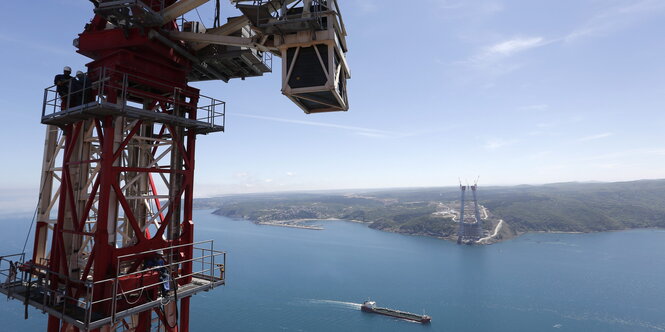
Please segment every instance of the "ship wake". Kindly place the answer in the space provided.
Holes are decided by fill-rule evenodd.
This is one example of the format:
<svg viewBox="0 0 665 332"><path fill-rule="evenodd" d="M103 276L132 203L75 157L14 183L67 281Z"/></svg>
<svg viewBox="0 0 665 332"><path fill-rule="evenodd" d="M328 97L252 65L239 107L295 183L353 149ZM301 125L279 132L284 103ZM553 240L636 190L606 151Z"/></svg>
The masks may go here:
<svg viewBox="0 0 665 332"><path fill-rule="evenodd" d="M344 308L360 310L362 304L360 303L349 302L333 300L321 299L310 299L309 302L313 304L326 304Z"/></svg>

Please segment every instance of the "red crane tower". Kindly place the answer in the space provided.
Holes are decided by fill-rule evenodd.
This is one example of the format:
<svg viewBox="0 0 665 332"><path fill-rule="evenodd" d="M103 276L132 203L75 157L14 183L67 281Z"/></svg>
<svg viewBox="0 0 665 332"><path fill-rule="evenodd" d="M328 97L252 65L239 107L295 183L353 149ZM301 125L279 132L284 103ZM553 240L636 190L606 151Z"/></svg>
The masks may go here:
<svg viewBox="0 0 665 332"><path fill-rule="evenodd" d="M40 193L32 256L26 258L24 253L0 257L1 292L24 303L37 308L48 314L48 331L189 331L190 297L225 283L226 253L215 250L212 241L195 242L193 235L194 220L192 214L196 137L224 130L225 102L201 95L189 82L259 76L271 71L272 55L283 57L282 92L307 113L347 110L346 81L350 75L345 59L346 33L336 0L281 0L231 1L243 13L221 25L217 5L214 27L207 30L198 22L188 22L181 16L209 0L93 0L95 16L75 41L78 52L92 59L83 82L71 81L65 94L52 87L45 90L41 122L47 125Z"/></svg>

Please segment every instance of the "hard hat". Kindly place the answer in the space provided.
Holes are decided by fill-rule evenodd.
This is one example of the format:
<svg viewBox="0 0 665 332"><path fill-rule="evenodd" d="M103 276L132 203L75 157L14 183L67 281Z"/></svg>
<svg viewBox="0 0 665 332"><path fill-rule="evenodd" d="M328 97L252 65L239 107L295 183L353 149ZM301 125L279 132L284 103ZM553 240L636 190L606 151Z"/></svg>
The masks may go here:
<svg viewBox="0 0 665 332"><path fill-rule="evenodd" d="M63 70L63 71L67 71L71 72L72 71L70 67L69 66L65 66Z"/></svg>
<svg viewBox="0 0 665 332"><path fill-rule="evenodd" d="M84 73L83 72L79 70L79 71L76 72L76 76L83 75Z"/></svg>

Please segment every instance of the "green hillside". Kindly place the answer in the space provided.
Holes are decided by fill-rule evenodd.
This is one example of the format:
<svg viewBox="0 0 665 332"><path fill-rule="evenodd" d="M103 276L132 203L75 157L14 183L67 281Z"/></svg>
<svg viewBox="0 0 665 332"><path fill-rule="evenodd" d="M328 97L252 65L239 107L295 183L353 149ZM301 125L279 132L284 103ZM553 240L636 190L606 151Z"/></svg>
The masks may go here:
<svg viewBox="0 0 665 332"><path fill-rule="evenodd" d="M589 232L656 227L665 228L665 180L646 180L642 181L608 183L563 183L535 186L493 187L478 187L479 202L488 209L491 216L484 224L485 229L492 230L499 219L503 219L506 225L500 234L505 238L532 231ZM344 191L324 193L292 193L231 196L196 200L196 208L215 208L215 214L258 222L267 222L282 220L335 218L365 222L372 228L402 233L442 237L453 237L457 226L452 218L433 214L443 204L454 207L459 205L459 189L454 187L424 188Z"/></svg>

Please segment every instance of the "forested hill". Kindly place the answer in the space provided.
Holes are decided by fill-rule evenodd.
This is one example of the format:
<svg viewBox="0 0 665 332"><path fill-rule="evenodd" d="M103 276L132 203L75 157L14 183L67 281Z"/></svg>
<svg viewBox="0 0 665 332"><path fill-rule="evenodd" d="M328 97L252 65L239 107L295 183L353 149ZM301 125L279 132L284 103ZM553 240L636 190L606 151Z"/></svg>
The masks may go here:
<svg viewBox="0 0 665 332"><path fill-rule="evenodd" d="M530 186L499 188L488 188L482 197L483 204L495 214L505 219L517 232L534 231L574 231L587 232L652 227L665 227L665 180L646 180L642 181L607 183L565 183L537 186Z"/></svg>
<svg viewBox="0 0 665 332"><path fill-rule="evenodd" d="M658 227L665 228L665 180L643 180L628 182L602 183L562 183L534 186L492 187L478 187L478 197L480 204L487 208L490 218L483 224L486 229L491 230L500 218L507 224L500 237L507 238L517 234L534 231L590 232L639 228ZM440 213L442 209L459 208L459 189L455 187L437 188L388 189L380 190L355 190L321 193L295 193L239 195L195 200L195 208L214 208L216 214L259 222L269 222L279 220L336 218L360 221L370 223L370 227L395 232L443 237L453 237L456 225L450 217Z"/></svg>

